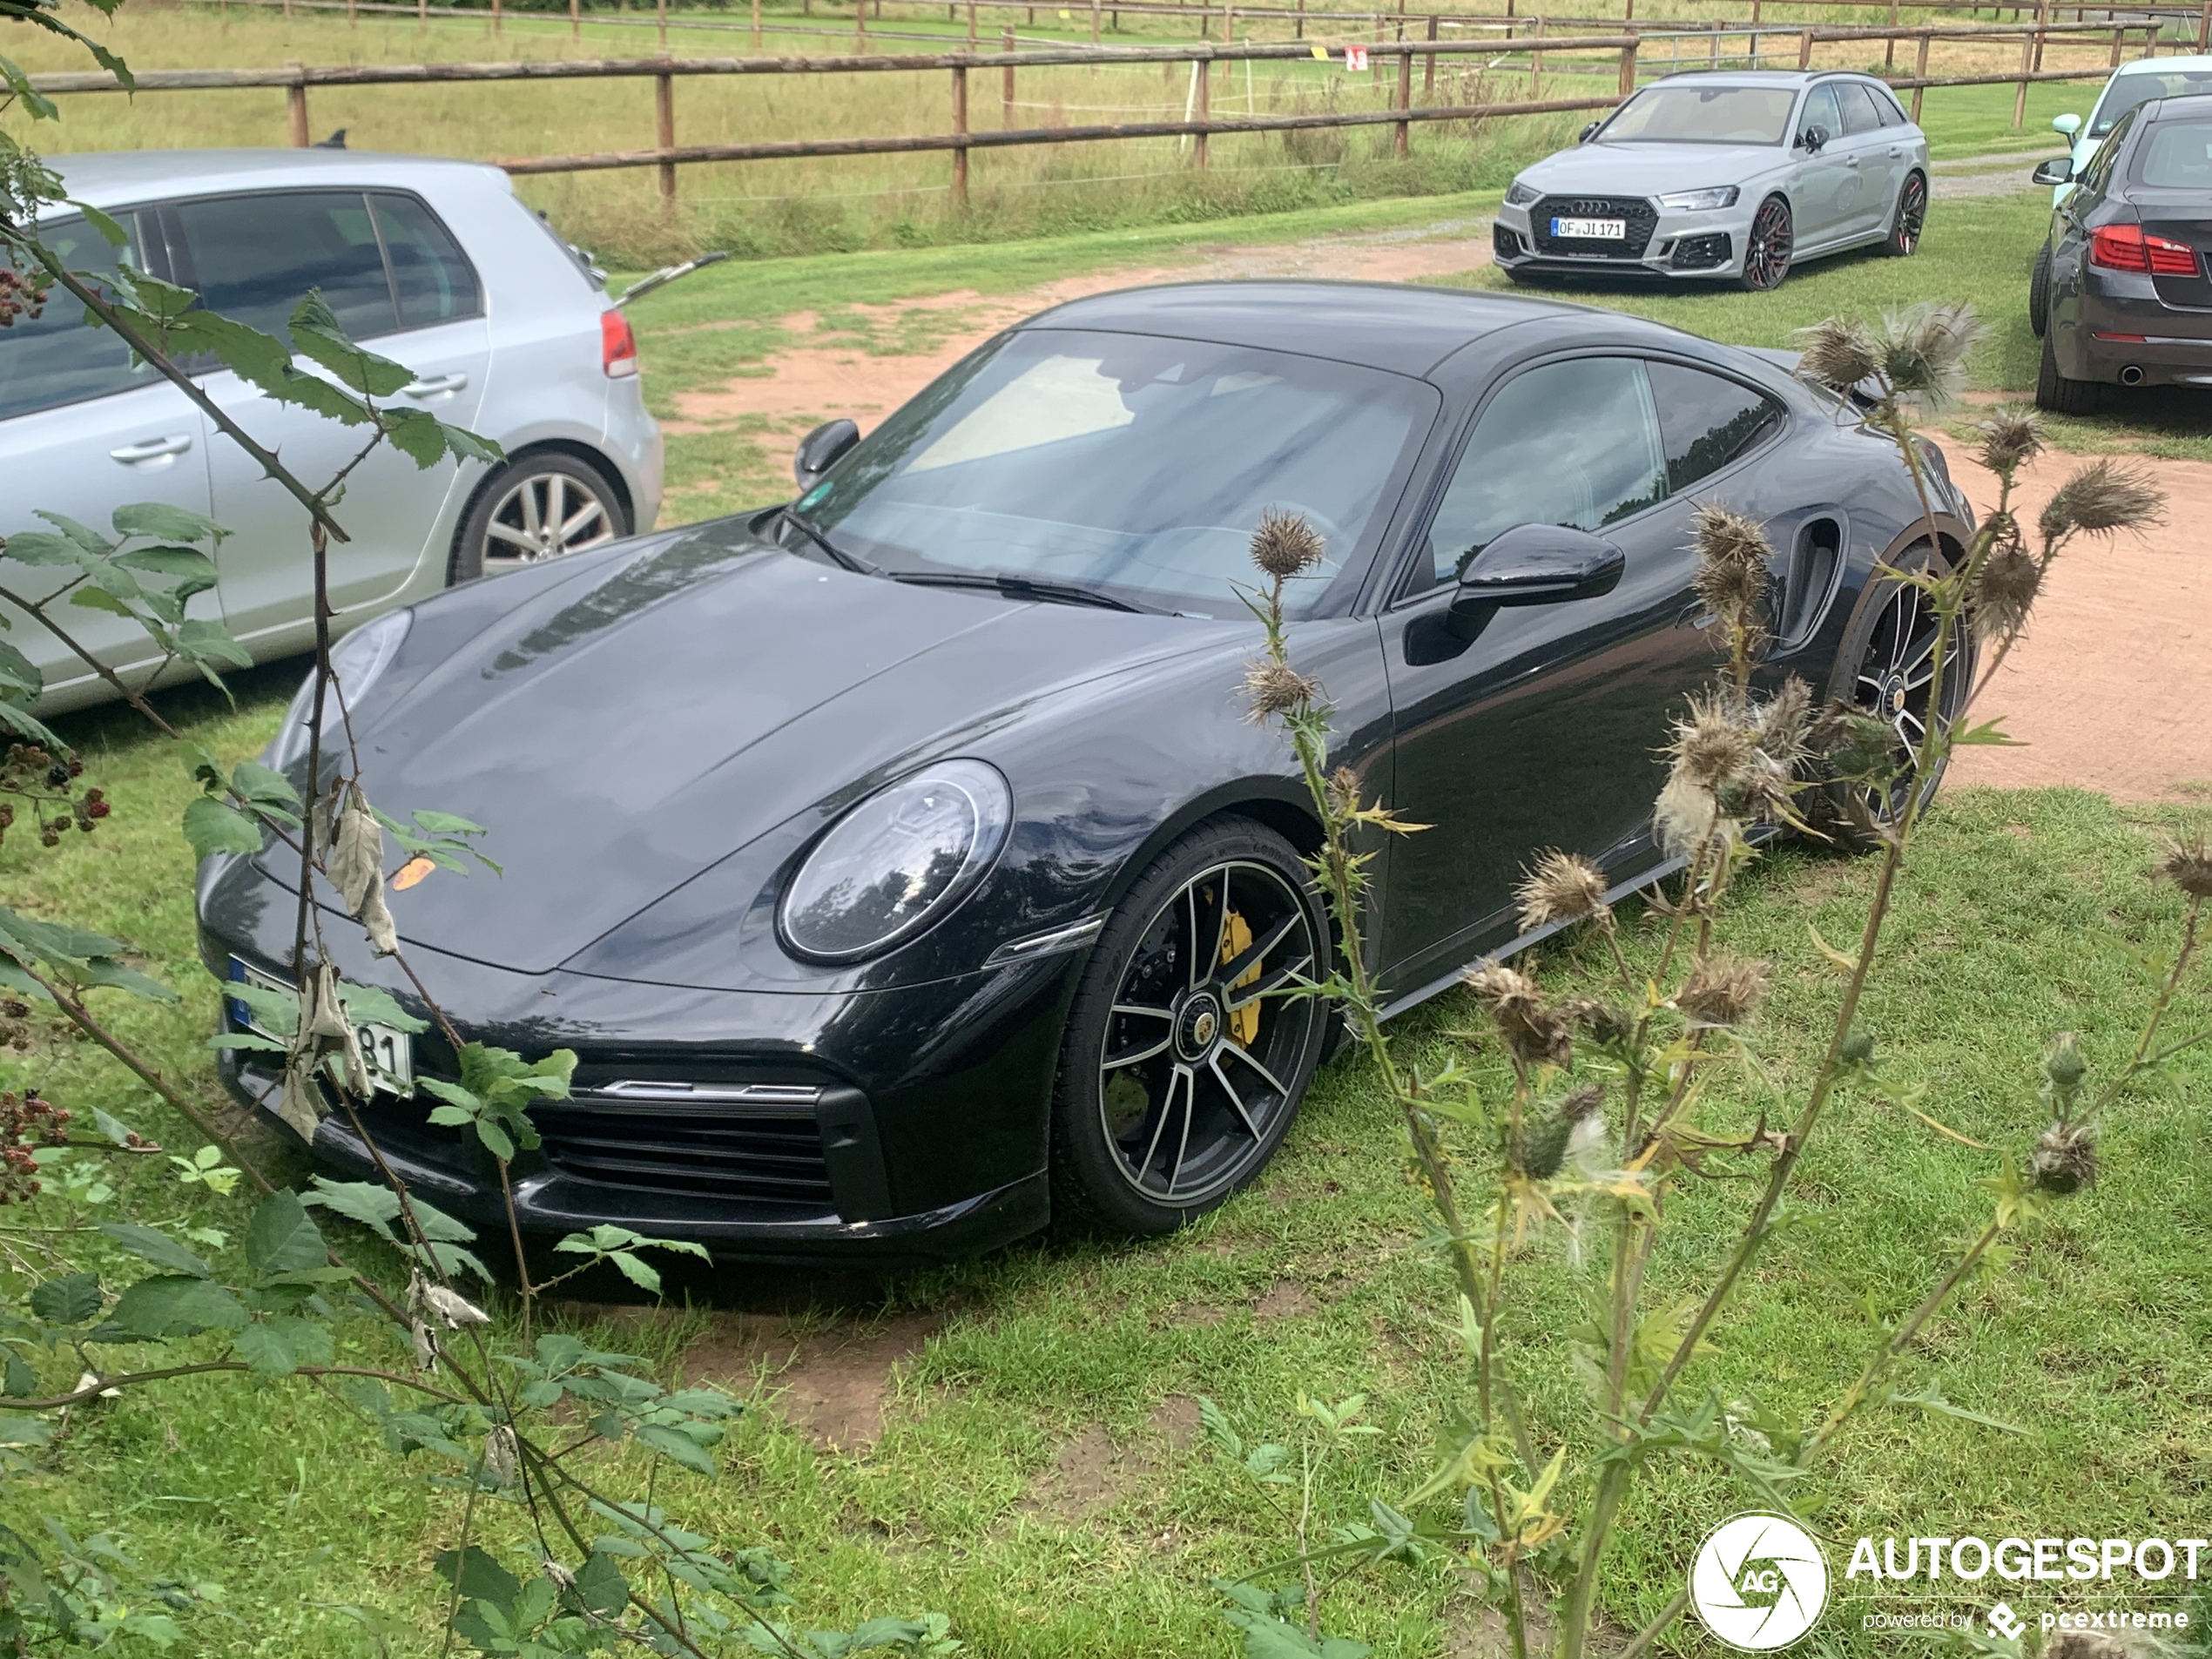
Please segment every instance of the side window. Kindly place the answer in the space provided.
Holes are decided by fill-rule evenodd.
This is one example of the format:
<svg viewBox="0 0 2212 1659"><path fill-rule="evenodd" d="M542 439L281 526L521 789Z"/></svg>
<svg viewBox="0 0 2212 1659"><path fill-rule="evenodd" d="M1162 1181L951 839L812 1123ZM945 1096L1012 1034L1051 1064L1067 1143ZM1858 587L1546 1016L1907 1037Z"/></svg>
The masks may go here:
<svg viewBox="0 0 2212 1659"><path fill-rule="evenodd" d="M1822 83L1813 88L1807 97L1798 123L1797 137L1813 127L1819 126L1831 140L1843 132L1842 121L1832 84Z"/></svg>
<svg viewBox="0 0 2212 1659"><path fill-rule="evenodd" d="M1836 83L1834 89L1841 109L1845 135L1855 135L1878 130L1882 124L1873 95L1865 85L1855 82Z"/></svg>
<svg viewBox="0 0 2212 1659"><path fill-rule="evenodd" d="M2138 111L2131 110L2114 125L2080 179L2080 190L2085 199L2103 196L2118 158L2131 134Z"/></svg>
<svg viewBox="0 0 2212 1659"><path fill-rule="evenodd" d="M1784 419L1782 408L1770 399L1724 377L1670 363L1655 361L1647 364L1662 437L1669 491L1677 494L1746 455L1781 431Z"/></svg>
<svg viewBox="0 0 2212 1659"><path fill-rule="evenodd" d="M419 327L481 314L480 288L472 267L447 230L421 201L408 196L375 192L369 199L390 269L401 328Z"/></svg>
<svg viewBox="0 0 2212 1659"><path fill-rule="evenodd" d="M84 307L57 287L49 293L37 317L24 311L0 332L0 420L71 404L151 384L158 377L145 366L132 367L131 350L105 327L86 325ZM71 269L94 277L111 276L119 262L138 265L136 233L122 249L113 247L82 218L67 218L41 226L41 236ZM118 218L126 231L134 231L137 214L123 213ZM14 270L7 260L0 257L0 269Z"/></svg>
<svg viewBox="0 0 2212 1659"><path fill-rule="evenodd" d="M1868 89L1883 126L1895 126L1909 125L1909 118L1893 93L1885 87L1872 86Z"/></svg>
<svg viewBox="0 0 2212 1659"><path fill-rule="evenodd" d="M1594 530L1656 503L1667 491L1658 417L1642 362L1626 357L1589 357L1545 365L1518 374L1491 401L1469 438L1429 534L1435 582L1453 583L1468 560L1501 533L1525 523L1554 524Z"/></svg>
<svg viewBox="0 0 2212 1659"><path fill-rule="evenodd" d="M190 266L191 280L206 307L284 340L292 311L311 289L319 289L347 334L358 340L391 334L398 325L391 287L368 202L360 191L282 192L182 201L174 209Z"/></svg>

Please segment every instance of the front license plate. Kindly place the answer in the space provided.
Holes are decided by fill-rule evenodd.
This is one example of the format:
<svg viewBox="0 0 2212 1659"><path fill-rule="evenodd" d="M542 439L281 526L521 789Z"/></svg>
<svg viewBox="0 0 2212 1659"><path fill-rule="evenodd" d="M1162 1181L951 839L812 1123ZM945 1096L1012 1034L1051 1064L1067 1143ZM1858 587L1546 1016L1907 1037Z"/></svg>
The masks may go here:
<svg viewBox="0 0 2212 1659"><path fill-rule="evenodd" d="M408 1034L376 1022L357 1022L354 1028L373 1090L409 1098L415 1091L411 1039ZM233 957L230 964L230 978L265 989L292 993L297 988ZM284 1040L255 1019L250 1008L242 1001L233 997L228 1004L233 1024L276 1042Z"/></svg>
<svg viewBox="0 0 2212 1659"><path fill-rule="evenodd" d="M1602 239L1624 240L1627 233L1625 220L1619 219L1555 218L1551 220L1553 237L1564 239Z"/></svg>

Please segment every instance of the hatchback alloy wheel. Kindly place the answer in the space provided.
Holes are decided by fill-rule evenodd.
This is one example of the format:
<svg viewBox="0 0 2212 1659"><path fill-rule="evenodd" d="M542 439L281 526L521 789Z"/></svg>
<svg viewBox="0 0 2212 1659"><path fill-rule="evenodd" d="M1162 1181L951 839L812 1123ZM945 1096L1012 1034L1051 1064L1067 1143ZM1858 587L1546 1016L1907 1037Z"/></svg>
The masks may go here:
<svg viewBox="0 0 2212 1659"><path fill-rule="evenodd" d="M486 481L456 539L450 577L456 583L502 573L604 544L630 534L627 516L615 486L595 467L566 453L544 453L527 456Z"/></svg>

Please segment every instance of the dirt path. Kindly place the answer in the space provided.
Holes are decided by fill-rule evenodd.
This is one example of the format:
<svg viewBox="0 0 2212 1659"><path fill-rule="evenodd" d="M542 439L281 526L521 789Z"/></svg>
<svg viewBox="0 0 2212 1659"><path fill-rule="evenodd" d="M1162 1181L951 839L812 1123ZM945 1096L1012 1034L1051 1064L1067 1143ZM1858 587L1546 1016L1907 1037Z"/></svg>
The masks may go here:
<svg viewBox="0 0 2212 1659"><path fill-rule="evenodd" d="M2212 790L2212 725L2200 713L2212 704L2212 464L2141 459L2170 499L2166 523L2146 536L2079 548L2057 566L2031 632L2015 651L1982 707L2029 747L1970 749L1959 757L1957 781L2006 787L2071 783L2130 800L2174 798ZM1022 317L1087 294L1164 281L1277 276L1414 282L1477 268L1488 262L1488 221L1473 218L1404 232L1357 234L1273 246L1198 246L1186 262L1090 273L1008 296L961 291L855 312L878 328L892 328L910 314L929 313L931 348L907 354L870 354L848 340L807 345L819 321L809 313L783 320L801 342L771 356L766 371L681 397L671 432L700 430L752 415L794 441L813 421L845 414L868 428L976 345ZM2027 475L2027 517L2079 458L2051 455ZM1955 469L1985 505L1982 476L1961 457Z"/></svg>

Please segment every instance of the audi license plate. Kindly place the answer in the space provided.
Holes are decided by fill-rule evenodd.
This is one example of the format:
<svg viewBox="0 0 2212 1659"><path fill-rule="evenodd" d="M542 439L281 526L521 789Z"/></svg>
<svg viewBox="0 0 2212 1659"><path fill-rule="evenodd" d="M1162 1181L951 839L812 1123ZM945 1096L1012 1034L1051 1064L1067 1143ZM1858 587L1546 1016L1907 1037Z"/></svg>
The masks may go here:
<svg viewBox="0 0 2212 1659"><path fill-rule="evenodd" d="M415 1093L411 1039L408 1034L373 1022L355 1022L355 1031L371 1086L376 1091L408 1098ZM297 988L233 957L230 964L230 978L260 988L292 994ZM240 999L231 998L228 1004L233 1023L257 1035L280 1042L285 1040L255 1018L250 1007Z"/></svg>
<svg viewBox="0 0 2212 1659"><path fill-rule="evenodd" d="M1627 234L1625 220L1621 219L1567 218L1555 217L1551 221L1553 238L1562 239L1599 239L1624 240Z"/></svg>

